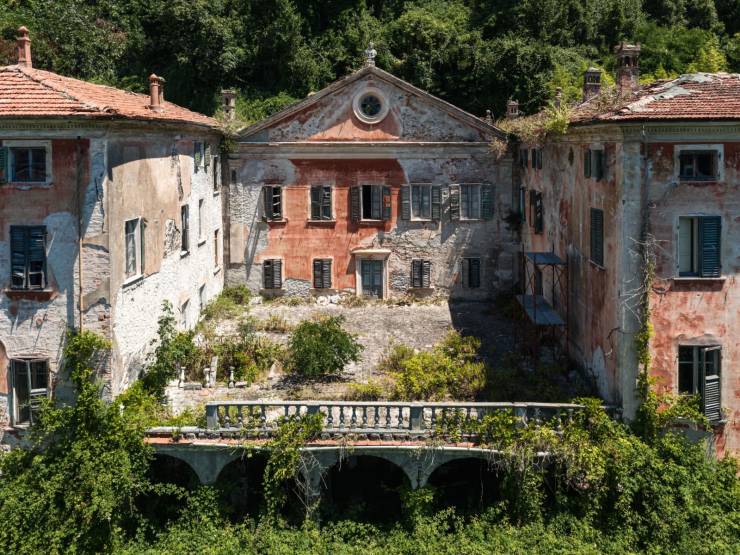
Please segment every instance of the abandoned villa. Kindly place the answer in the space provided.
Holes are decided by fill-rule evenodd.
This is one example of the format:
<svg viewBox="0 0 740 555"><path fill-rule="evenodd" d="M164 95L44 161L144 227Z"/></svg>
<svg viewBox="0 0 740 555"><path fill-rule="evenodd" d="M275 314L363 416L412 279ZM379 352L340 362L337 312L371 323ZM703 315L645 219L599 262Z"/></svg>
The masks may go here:
<svg viewBox="0 0 740 555"><path fill-rule="evenodd" d="M108 338L114 347L102 377L105 396L114 397L138 378L155 339L162 303L169 300L182 329L194 327L204 306L226 286L242 284L263 296L360 296L383 300L412 295L487 302L502 294L512 295L529 330L525 342L555 341L572 362L594 375L601 397L631 419L637 408L635 389L640 363L635 337L647 327L639 306L646 294L650 301L652 371L657 387L676 394L696 394L712 427L717 452L740 452L740 75L699 73L647 84L639 83L639 45L618 45L616 91L601 90L601 70L589 69L584 76L583 101L570 108L565 133L522 137L502 131L489 117L474 116L376 67L371 46L361 69L256 124L234 131L235 92L223 91L224 123L167 102L165 78L149 76L149 96L82 81L33 68L30 33L23 27L18 32L18 64L0 68L0 441L11 445L33 420L33 401L40 396L70 397L60 361L68 328L93 330ZM513 99L507 105L507 119L523 119Z"/></svg>

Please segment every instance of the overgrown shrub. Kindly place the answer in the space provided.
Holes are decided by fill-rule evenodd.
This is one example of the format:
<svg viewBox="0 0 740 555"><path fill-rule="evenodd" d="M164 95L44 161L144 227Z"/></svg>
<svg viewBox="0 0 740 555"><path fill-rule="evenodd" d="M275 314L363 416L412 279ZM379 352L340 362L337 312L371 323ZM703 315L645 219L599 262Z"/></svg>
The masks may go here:
<svg viewBox="0 0 740 555"><path fill-rule="evenodd" d="M395 380L392 397L399 400L442 400L448 398L461 400L465 399L469 400L474 399L485 386L486 374L485 364L477 360L477 352L481 342L476 338L463 336L455 331L450 331L445 338L430 351L417 353L405 346L395 346L379 365L379 369L390 373Z"/></svg>
<svg viewBox="0 0 740 555"><path fill-rule="evenodd" d="M256 329L260 331L279 333L286 333L292 330L292 326L283 317L272 313L267 319L257 322Z"/></svg>
<svg viewBox="0 0 740 555"><path fill-rule="evenodd" d="M201 315L204 321L219 320L239 317L244 313L249 303L251 296L250 292L246 286L242 285L225 287L220 294L209 302L202 310Z"/></svg>
<svg viewBox="0 0 740 555"><path fill-rule="evenodd" d="M353 383L349 385L344 395L344 399L352 401L377 401L382 399L388 395L382 383L374 381L370 381L367 383Z"/></svg>
<svg viewBox="0 0 740 555"><path fill-rule="evenodd" d="M318 316L314 319L302 321L292 333L288 344L289 370L295 375L306 378L314 378L340 373L347 363L359 361L361 352L363 348L354 335L349 333L342 328L343 318L336 316Z"/></svg>

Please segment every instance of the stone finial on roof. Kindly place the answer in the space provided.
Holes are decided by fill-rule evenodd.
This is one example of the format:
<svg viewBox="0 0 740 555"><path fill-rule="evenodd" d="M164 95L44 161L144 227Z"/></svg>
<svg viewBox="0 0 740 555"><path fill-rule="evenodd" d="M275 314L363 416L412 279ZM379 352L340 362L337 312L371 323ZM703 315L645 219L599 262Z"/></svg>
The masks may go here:
<svg viewBox="0 0 740 555"><path fill-rule="evenodd" d="M492 113L490 109L486 109L486 111L485 122L490 125L493 125L494 122L493 121Z"/></svg>
<svg viewBox="0 0 740 555"><path fill-rule="evenodd" d="M519 104L517 100L511 99L507 102L507 109L506 118L515 118L519 116Z"/></svg>
<svg viewBox="0 0 740 555"><path fill-rule="evenodd" d="M377 52L374 47L374 43L370 41L368 48L364 51L365 57L365 66L375 66L375 59Z"/></svg>
<svg viewBox="0 0 740 555"><path fill-rule="evenodd" d="M29 31L25 26L21 26L18 30L17 45L17 61L18 65L22 65L31 68L32 66L31 44L31 40L29 36Z"/></svg>

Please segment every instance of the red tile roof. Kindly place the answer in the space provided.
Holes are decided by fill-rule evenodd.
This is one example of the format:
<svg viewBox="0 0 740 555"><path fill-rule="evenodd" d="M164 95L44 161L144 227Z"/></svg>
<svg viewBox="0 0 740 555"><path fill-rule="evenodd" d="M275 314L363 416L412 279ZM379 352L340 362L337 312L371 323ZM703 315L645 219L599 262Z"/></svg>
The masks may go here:
<svg viewBox="0 0 740 555"><path fill-rule="evenodd" d="M740 120L740 74L716 73L696 73L683 75L675 79L658 81L642 86L636 91L628 95L605 102L603 95L583 103L574 109L572 121L578 123L614 121L667 120Z"/></svg>
<svg viewBox="0 0 740 555"><path fill-rule="evenodd" d="M220 124L214 119L168 102L163 103L164 110L156 112L147 107L150 102L149 96L70 78L46 71L19 65L0 67L0 118L21 118L66 117L96 119L129 119L161 122L194 124L216 128Z"/></svg>

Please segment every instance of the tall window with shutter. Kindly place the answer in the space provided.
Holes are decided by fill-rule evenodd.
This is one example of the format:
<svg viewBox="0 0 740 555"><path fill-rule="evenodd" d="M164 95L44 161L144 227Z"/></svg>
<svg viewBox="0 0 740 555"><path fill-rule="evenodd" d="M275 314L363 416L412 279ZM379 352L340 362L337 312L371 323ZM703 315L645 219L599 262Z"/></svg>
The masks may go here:
<svg viewBox="0 0 740 555"><path fill-rule="evenodd" d="M268 221L280 220L283 219L282 192L282 187L278 186L263 186L264 219Z"/></svg>
<svg viewBox="0 0 740 555"><path fill-rule="evenodd" d="M481 215L481 189L480 185L462 184L460 187L460 216L462 220L469 220L480 219Z"/></svg>
<svg viewBox="0 0 740 555"><path fill-rule="evenodd" d="M141 218L134 218L136 219L127 220L124 225L125 243L125 275L127 279L144 273L145 225Z"/></svg>
<svg viewBox="0 0 740 555"><path fill-rule="evenodd" d="M13 425L29 425L33 423L37 416L41 400L48 397L49 387L49 369L48 360L42 359L11 359L10 363L12 396L11 401L13 406L12 417Z"/></svg>
<svg viewBox="0 0 740 555"><path fill-rule="evenodd" d="M604 179L606 171L605 164L605 155L603 149L587 149L584 154L584 177L599 180Z"/></svg>
<svg viewBox="0 0 740 555"><path fill-rule="evenodd" d="M411 269L411 284L412 288L427 288L431 287L431 261L427 260L412 260Z"/></svg>
<svg viewBox="0 0 740 555"><path fill-rule="evenodd" d="M461 281L464 288L479 288L481 284L481 262L480 258L463 258L461 262Z"/></svg>
<svg viewBox="0 0 740 555"><path fill-rule="evenodd" d="M364 185L350 188L350 209L352 221L387 221L391 219L391 190L389 186L373 185Z"/></svg>
<svg viewBox="0 0 740 555"><path fill-rule="evenodd" d="M11 266L11 289L32 290L43 289L47 286L46 263L46 226L10 226Z"/></svg>
<svg viewBox="0 0 740 555"><path fill-rule="evenodd" d="M721 399L721 347L716 345L708 346L680 345L678 349L678 390L679 394L700 396L702 411L712 423L722 420Z"/></svg>
<svg viewBox="0 0 740 555"><path fill-rule="evenodd" d="M311 208L310 219L314 221L325 221L333 219L332 210L332 187L328 185L319 185L317 186L312 186L310 192Z"/></svg>
<svg viewBox="0 0 740 555"><path fill-rule="evenodd" d="M679 217L678 242L678 268L679 276L692 277L703 277L707 278L720 277L721 273L721 216L692 216L692 217Z"/></svg>
<svg viewBox="0 0 740 555"><path fill-rule="evenodd" d="M530 220L536 234L544 233L544 209L542 192L534 190L530 190Z"/></svg>
<svg viewBox="0 0 740 555"><path fill-rule="evenodd" d="M181 208L181 251L184 253L188 252L190 247L189 238L189 209L188 205L182 205Z"/></svg>
<svg viewBox="0 0 740 555"><path fill-rule="evenodd" d="M269 259L264 261L263 262L263 289L282 289L282 260L278 259Z"/></svg>
<svg viewBox="0 0 740 555"><path fill-rule="evenodd" d="M194 172L196 173L198 172L203 162L204 153L203 142L194 141L193 146L193 150Z"/></svg>
<svg viewBox="0 0 740 555"><path fill-rule="evenodd" d="M313 285L315 289L330 289L332 286L332 263L331 259L314 259L313 264Z"/></svg>
<svg viewBox="0 0 740 555"><path fill-rule="evenodd" d="M602 209L590 208L590 260L602 268L604 265L604 213Z"/></svg>

